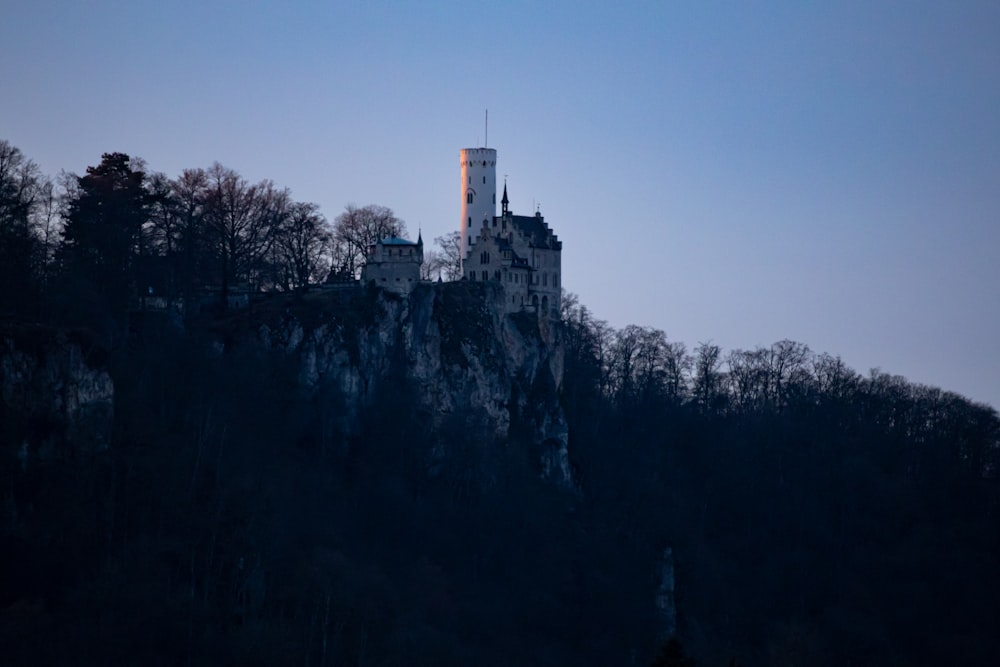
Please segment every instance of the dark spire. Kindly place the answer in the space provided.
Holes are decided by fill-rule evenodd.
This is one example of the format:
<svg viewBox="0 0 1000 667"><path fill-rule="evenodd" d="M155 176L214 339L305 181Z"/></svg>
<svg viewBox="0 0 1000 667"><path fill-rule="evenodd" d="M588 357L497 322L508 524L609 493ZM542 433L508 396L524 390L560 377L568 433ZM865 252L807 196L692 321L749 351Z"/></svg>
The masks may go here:
<svg viewBox="0 0 1000 667"><path fill-rule="evenodd" d="M508 206L509 202L507 192L506 179L504 185L504 189L503 196L501 201L502 205L502 214L506 214L508 211Z"/></svg>

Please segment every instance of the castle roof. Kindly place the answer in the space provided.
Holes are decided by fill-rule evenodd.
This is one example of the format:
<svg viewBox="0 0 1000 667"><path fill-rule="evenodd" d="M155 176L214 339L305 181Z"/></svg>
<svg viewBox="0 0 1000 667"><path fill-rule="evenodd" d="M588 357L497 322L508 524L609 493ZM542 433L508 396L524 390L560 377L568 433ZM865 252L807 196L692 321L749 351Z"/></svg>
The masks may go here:
<svg viewBox="0 0 1000 667"><path fill-rule="evenodd" d="M531 245L537 247L550 247L554 249L561 249L561 244L540 215L528 216L510 215L512 225L528 238Z"/></svg>
<svg viewBox="0 0 1000 667"><path fill-rule="evenodd" d="M393 245L400 246L405 245L416 246L420 244L400 237L386 237L379 242L383 245Z"/></svg>

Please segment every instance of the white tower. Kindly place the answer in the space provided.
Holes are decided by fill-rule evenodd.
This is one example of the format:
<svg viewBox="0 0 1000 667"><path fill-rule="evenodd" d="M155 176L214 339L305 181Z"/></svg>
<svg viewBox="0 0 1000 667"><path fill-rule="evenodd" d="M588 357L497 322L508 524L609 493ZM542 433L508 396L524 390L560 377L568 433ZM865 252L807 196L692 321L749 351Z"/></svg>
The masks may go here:
<svg viewBox="0 0 1000 667"><path fill-rule="evenodd" d="M487 148L468 148L460 150L462 211L461 216L461 258L463 265L469 249L475 240L484 222L491 224L496 211L496 150Z"/></svg>

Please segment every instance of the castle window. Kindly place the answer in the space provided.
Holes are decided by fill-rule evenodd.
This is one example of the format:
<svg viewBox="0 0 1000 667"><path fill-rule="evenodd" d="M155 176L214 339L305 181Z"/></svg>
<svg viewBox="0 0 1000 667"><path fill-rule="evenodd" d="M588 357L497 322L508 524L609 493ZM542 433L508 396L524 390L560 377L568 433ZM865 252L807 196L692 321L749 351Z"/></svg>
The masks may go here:
<svg viewBox="0 0 1000 667"><path fill-rule="evenodd" d="M471 227L472 221L471 217L472 216L468 217L468 226Z"/></svg>
<svg viewBox="0 0 1000 667"><path fill-rule="evenodd" d="M469 176L468 179L468 184L471 185L471 176Z"/></svg>
<svg viewBox="0 0 1000 667"><path fill-rule="evenodd" d="M542 275L542 285L544 286L548 286L548 278L547 274L543 272Z"/></svg>
<svg viewBox="0 0 1000 667"><path fill-rule="evenodd" d="M486 178L484 174L483 179L483 183L485 186L486 182Z"/></svg>
<svg viewBox="0 0 1000 667"><path fill-rule="evenodd" d="M467 193L467 203L472 205L473 201L473 194L471 191Z"/></svg>
<svg viewBox="0 0 1000 667"><path fill-rule="evenodd" d="M489 271L483 270L481 273L483 281L487 281L489 279L488 272Z"/></svg>
<svg viewBox="0 0 1000 667"><path fill-rule="evenodd" d="M470 271L469 276L470 280L474 281L476 280L476 276L475 271Z"/></svg>

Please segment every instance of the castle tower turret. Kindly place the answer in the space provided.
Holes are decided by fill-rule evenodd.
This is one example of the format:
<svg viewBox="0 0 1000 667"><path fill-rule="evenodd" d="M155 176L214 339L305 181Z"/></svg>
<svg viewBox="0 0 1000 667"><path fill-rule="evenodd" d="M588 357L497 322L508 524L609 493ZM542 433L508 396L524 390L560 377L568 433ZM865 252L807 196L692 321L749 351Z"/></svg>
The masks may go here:
<svg viewBox="0 0 1000 667"><path fill-rule="evenodd" d="M467 148L460 150L462 210L461 217L461 258L463 263L471 245L473 245L484 220L489 224L495 215L496 209L496 150L487 148Z"/></svg>

